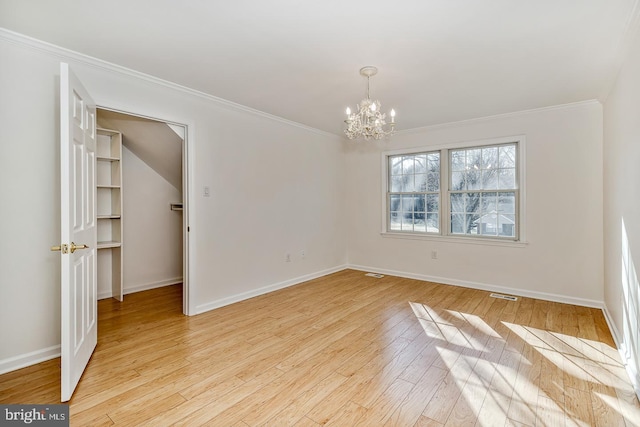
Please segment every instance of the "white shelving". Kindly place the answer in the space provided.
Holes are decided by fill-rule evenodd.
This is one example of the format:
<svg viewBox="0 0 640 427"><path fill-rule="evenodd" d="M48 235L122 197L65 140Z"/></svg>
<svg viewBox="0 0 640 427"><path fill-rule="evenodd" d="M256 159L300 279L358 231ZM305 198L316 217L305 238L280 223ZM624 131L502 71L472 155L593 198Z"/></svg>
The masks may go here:
<svg viewBox="0 0 640 427"><path fill-rule="evenodd" d="M99 288L108 288L110 283L113 297L121 301L123 297L123 274L122 261L123 257L122 248L123 241L122 212L122 134L117 131L97 128L96 167L97 206L97 238L98 260L97 271Z"/></svg>

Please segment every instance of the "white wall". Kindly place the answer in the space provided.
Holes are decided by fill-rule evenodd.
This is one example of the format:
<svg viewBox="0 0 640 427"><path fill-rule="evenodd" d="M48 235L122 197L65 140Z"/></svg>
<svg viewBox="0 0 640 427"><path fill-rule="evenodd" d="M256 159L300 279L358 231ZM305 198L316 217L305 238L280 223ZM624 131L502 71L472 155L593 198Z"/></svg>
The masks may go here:
<svg viewBox="0 0 640 427"><path fill-rule="evenodd" d="M350 144L347 155L348 184L347 189L348 210L350 214L348 244L348 263L360 268L480 288L501 290L518 294L600 307L603 300L602 233L602 107L597 101L573 105L487 118L427 128L398 134L388 143ZM387 150L426 147L514 135L526 135L526 246L509 247L428 240L408 240L381 236L382 222L382 180L381 153ZM431 250L438 251L438 260L431 259Z"/></svg>
<svg viewBox="0 0 640 427"><path fill-rule="evenodd" d="M640 390L638 347L639 285L635 270L640 264L640 39L636 39L615 85L604 105L604 268L605 276L604 295L607 314L616 339L623 350L623 356L628 364L628 370L635 384L636 390Z"/></svg>
<svg viewBox="0 0 640 427"><path fill-rule="evenodd" d="M182 193L127 148L123 146L123 213L124 239L123 250L124 294L182 282L183 272L182 237L182 211L170 211L169 204L182 202ZM98 281L98 298L112 297L112 291L110 283Z"/></svg>
<svg viewBox="0 0 640 427"><path fill-rule="evenodd" d="M0 372L16 363L33 361L59 353L60 333L60 272L59 253L50 252L49 247L60 243L59 126L54 119L58 115L55 74L51 72L54 59L45 58L0 40L0 56L2 63L0 70L0 167L0 263ZM47 72L43 72L42 65L46 64ZM16 361L10 359L15 357L21 358Z"/></svg>
<svg viewBox="0 0 640 427"><path fill-rule="evenodd" d="M0 98L0 199L2 203L0 260L0 372L55 355L60 341L60 304L59 253L51 253L48 248L60 240L58 126L58 87L59 61L67 61L99 105L188 125L192 161L191 262L191 297L197 310L201 311L341 268L346 261L343 218L344 176L343 143L339 138L190 92L94 61L87 61L74 53L47 47L0 30ZM211 187L211 197L201 197L204 185ZM285 252L292 252L292 262L284 263ZM297 254L306 249L306 257L302 260Z"/></svg>

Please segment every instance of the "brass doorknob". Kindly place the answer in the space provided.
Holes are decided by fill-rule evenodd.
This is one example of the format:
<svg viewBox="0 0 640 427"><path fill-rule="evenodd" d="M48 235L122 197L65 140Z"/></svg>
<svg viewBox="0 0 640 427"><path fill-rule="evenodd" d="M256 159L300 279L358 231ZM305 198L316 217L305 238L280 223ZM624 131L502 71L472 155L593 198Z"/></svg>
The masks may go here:
<svg viewBox="0 0 640 427"><path fill-rule="evenodd" d="M69 245L69 250L72 254L73 253L78 249L85 249L89 248L89 246L85 244L77 245L73 242Z"/></svg>

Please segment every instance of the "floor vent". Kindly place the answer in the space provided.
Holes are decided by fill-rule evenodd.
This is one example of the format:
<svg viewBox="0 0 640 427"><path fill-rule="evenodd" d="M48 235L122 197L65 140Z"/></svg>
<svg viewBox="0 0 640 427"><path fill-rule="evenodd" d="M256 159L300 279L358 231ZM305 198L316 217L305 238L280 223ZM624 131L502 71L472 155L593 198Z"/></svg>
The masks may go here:
<svg viewBox="0 0 640 427"><path fill-rule="evenodd" d="M377 278L383 278L384 276L384 275L376 273L366 273L365 276L367 276Z"/></svg>
<svg viewBox="0 0 640 427"><path fill-rule="evenodd" d="M490 296L490 297L502 299L512 301L517 301L518 298L514 296L508 295L499 294L495 293L491 293Z"/></svg>

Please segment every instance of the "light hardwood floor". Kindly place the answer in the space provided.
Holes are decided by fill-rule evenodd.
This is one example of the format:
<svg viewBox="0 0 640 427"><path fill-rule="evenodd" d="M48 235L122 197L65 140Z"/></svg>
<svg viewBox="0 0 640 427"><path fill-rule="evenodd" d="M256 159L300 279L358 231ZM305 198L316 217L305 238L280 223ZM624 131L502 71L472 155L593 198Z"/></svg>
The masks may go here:
<svg viewBox="0 0 640 427"><path fill-rule="evenodd" d="M640 408L600 310L524 298L514 302L490 298L487 292L388 276L381 279L365 277L363 272L348 270L190 318L181 315L181 290L178 285L126 296L124 303L108 300L99 301L99 344L70 404L71 426L166 426L170 425L253 426L443 426L640 426ZM0 403L59 403L59 358L0 376Z"/></svg>

